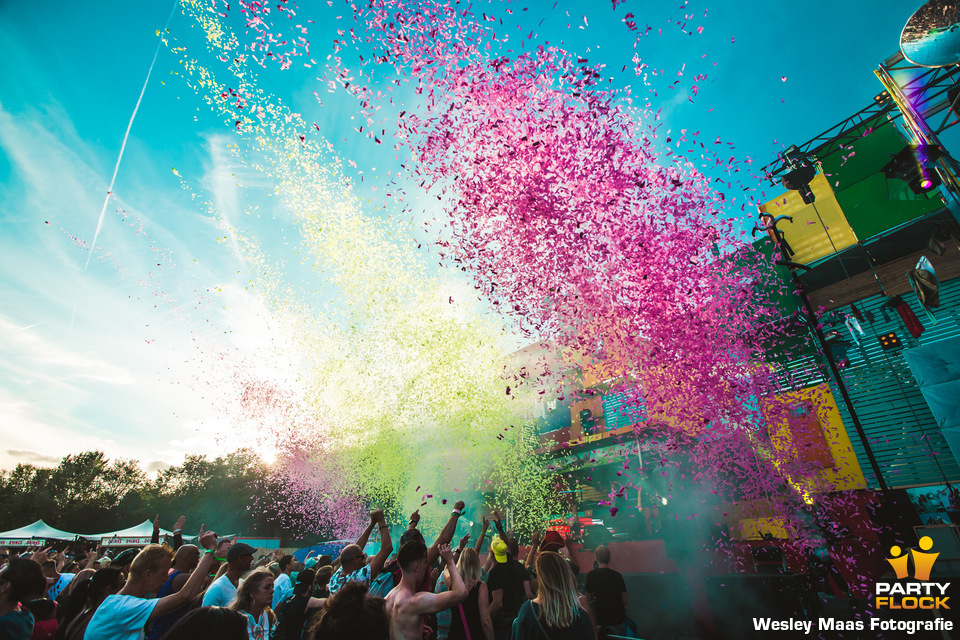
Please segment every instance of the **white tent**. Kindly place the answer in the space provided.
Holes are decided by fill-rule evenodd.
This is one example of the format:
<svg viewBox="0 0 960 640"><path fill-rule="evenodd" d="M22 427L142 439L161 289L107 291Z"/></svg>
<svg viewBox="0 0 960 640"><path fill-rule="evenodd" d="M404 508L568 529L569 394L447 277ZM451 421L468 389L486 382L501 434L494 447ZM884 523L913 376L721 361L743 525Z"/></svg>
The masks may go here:
<svg viewBox="0 0 960 640"><path fill-rule="evenodd" d="M41 519L29 525L0 533L0 543L9 546L31 546L41 541L48 539L67 541L72 541L76 539L78 534L66 532L49 526Z"/></svg>
<svg viewBox="0 0 960 640"><path fill-rule="evenodd" d="M100 534L86 535L85 538L96 540L100 538L105 546L135 546L149 544L153 534L153 524L151 520L146 520L138 525L124 529ZM160 528L160 536L168 535L173 536L172 532Z"/></svg>

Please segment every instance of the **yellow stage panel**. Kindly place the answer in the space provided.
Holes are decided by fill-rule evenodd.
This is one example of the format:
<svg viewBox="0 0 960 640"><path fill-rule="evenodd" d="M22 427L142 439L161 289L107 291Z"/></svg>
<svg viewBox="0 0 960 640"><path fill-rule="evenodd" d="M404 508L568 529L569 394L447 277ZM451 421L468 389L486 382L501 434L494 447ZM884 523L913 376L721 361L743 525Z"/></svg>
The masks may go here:
<svg viewBox="0 0 960 640"><path fill-rule="evenodd" d="M801 264L808 264L857 243L857 238L842 211L827 178L820 173L809 183L817 201L808 205L803 202L798 192L789 191L762 205L760 210L773 216L786 215L793 217L793 223L785 220L778 224L778 228L783 231L786 241L795 253L792 257L783 257Z"/></svg>

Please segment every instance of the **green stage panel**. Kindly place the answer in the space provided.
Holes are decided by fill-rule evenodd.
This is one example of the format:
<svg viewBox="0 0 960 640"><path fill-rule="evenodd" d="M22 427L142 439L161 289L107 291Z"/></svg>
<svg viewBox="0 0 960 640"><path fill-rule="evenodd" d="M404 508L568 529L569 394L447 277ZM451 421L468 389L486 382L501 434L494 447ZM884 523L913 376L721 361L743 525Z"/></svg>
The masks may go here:
<svg viewBox="0 0 960 640"><path fill-rule="evenodd" d="M944 201L933 191L934 197L914 194L905 181L893 178L889 179L882 173L875 173L836 193L836 197L847 220L861 242L899 225L940 209L944 206Z"/></svg>
<svg viewBox="0 0 960 640"><path fill-rule="evenodd" d="M891 160L892 156L898 152L908 143L893 124L885 122L865 137L863 127L858 130L859 137L842 149L835 151L822 160L822 168L835 192L843 190L862 180L879 172Z"/></svg>
<svg viewBox="0 0 960 640"><path fill-rule="evenodd" d="M860 137L821 160L822 168L834 190L835 196L847 220L861 243L896 226L938 210L944 206L944 201L936 191L926 194L914 194L904 180L887 177L881 170L909 143L892 123L883 123L865 136L865 129L859 129Z"/></svg>

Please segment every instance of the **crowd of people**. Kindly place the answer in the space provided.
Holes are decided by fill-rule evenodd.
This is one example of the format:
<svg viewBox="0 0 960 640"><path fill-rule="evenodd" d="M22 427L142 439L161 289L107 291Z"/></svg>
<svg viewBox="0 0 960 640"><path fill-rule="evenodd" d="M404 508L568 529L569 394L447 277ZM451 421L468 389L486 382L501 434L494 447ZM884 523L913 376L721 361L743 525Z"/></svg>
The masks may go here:
<svg viewBox="0 0 960 640"><path fill-rule="evenodd" d="M632 621L626 616L627 592L622 575L610 568L610 551L602 546L595 549L595 569L586 574L583 589L577 588L581 570L571 540L554 531L534 535L522 559L518 540L504 529L499 513L491 520L496 529L485 557L481 554L491 521L486 520L473 547L467 534L455 549L450 546L465 505L459 501L438 536L429 547L419 528L420 514L414 511L394 553L391 530L381 510L371 511L369 524L356 542L343 548L338 557L308 555L303 563L278 551L254 561L256 549L242 542L221 539L202 526L195 545L182 543L183 517L175 525L172 545L159 544L159 525L155 522L154 543L139 550L128 550L108 560L98 548L72 559L65 553L46 549L0 557L0 638L15 640L176 640L199 638L230 640L327 640L349 638L380 640L589 640L608 637L634 637ZM375 530L379 537L379 551L369 558L364 551Z"/></svg>

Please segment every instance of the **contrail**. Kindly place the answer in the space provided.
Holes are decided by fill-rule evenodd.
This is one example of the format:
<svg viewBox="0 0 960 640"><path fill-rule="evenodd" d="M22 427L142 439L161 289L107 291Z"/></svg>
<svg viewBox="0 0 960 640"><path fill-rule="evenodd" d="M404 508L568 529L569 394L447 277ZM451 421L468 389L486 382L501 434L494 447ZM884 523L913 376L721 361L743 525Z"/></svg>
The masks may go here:
<svg viewBox="0 0 960 640"><path fill-rule="evenodd" d="M158 38L157 46L144 83L126 129L110 183L99 216L95 232L84 267L85 272L94 251L103 223L105 211L112 193L119 168L130 132L146 89L162 44L162 34ZM166 31L180 1L175 0L174 5L163 28Z"/></svg>

